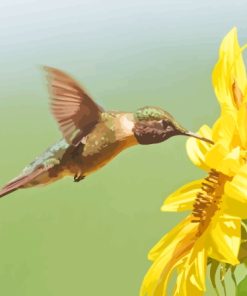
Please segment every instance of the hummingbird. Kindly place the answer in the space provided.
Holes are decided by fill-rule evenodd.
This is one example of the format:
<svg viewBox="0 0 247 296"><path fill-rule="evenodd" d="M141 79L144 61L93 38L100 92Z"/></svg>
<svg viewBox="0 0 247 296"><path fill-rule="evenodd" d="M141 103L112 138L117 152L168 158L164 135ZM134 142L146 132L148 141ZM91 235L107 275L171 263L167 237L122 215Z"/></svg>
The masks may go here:
<svg viewBox="0 0 247 296"><path fill-rule="evenodd" d="M24 168L20 175L13 179L0 190L0 198L20 188L27 188L51 183L61 179L66 176L73 177L74 182L78 182L105 165L110 161L118 154L125 149L138 144L145 145L160 143L174 136L179 135L194 137L212 144L211 140L199 136L184 128L166 111L158 107L149 106L143 107L134 112L106 111L93 100L79 83L70 76L62 71L51 67L43 67L47 74L47 78L50 95L50 103L51 111L57 123L62 134L62 138L32 162Z"/></svg>

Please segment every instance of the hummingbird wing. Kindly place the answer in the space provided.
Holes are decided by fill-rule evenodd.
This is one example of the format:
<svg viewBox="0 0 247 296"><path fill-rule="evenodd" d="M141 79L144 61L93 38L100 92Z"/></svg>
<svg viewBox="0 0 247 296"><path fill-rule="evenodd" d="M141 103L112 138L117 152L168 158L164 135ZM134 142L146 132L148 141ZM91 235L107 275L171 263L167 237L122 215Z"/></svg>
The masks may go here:
<svg viewBox="0 0 247 296"><path fill-rule="evenodd" d="M57 69L49 67L44 67L44 68L48 75L48 84L51 96L51 111L59 125L59 127L64 137L68 143L77 146L81 141L93 128L99 121L100 115L103 111L101 107L95 103L85 91L72 77Z"/></svg>

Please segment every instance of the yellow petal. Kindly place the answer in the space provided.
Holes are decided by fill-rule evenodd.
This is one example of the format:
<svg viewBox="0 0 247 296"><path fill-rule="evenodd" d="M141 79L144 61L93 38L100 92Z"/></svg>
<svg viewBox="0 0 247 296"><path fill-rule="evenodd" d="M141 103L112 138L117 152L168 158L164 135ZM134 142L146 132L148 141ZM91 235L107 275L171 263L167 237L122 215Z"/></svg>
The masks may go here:
<svg viewBox="0 0 247 296"><path fill-rule="evenodd" d="M140 292L140 296L154 296L167 295L166 291L168 282L173 271L173 270L182 262L178 261L182 259L175 260L173 265L172 268L167 269L167 265L169 264L171 258L172 252L169 253L171 254L165 254L170 256L162 256L155 261L150 268L144 278L144 280L142 284Z"/></svg>
<svg viewBox="0 0 247 296"><path fill-rule="evenodd" d="M143 296L145 295L154 296L166 295L166 291L169 278L176 267L180 265L193 246L196 238L195 233L196 235L197 226L195 223L191 223L191 217L187 217L181 224L171 231L171 235L167 234L167 236L163 239L161 244L159 244L158 249L159 256L154 256L155 260L153 264L147 273L142 284L140 295Z"/></svg>
<svg viewBox="0 0 247 296"><path fill-rule="evenodd" d="M205 158L205 161L208 166L228 176L232 176L236 174L239 170L243 163L241 155L241 152L240 147L236 147L230 150L229 149L226 144L224 140L216 143L212 148L207 154Z"/></svg>
<svg viewBox="0 0 247 296"><path fill-rule="evenodd" d="M229 149L230 146L233 138L236 132L237 125L236 116L231 112L224 111L214 125L212 131L212 137L214 142L216 143L220 142L227 148L225 149Z"/></svg>
<svg viewBox="0 0 247 296"><path fill-rule="evenodd" d="M174 294L174 296L188 296L192 295L199 296L203 295L206 289L205 284L205 278L207 262L207 253L205 249L205 243L204 238L199 238L196 242L189 255L188 255L179 269L179 273Z"/></svg>
<svg viewBox="0 0 247 296"><path fill-rule="evenodd" d="M241 145L246 151L247 147L247 103L245 102L244 102L239 109L237 120L238 122L238 132L240 140Z"/></svg>
<svg viewBox="0 0 247 296"><path fill-rule="evenodd" d="M234 27L227 35L223 40L220 47L219 55L219 59L214 69L213 74L213 84L215 91L217 97L222 109L235 110L239 107L239 103L235 101L233 93L234 87L235 82L240 91L244 94L246 89L246 72L245 67L242 56L242 51L239 45L237 37L237 31Z"/></svg>
<svg viewBox="0 0 247 296"><path fill-rule="evenodd" d="M168 247L170 243L175 241L176 239L180 239L186 234L185 229L190 231L194 226L192 222L191 224L191 216L189 216L182 221L175 227L164 236L149 252L148 257L149 260L153 261L157 259L164 250L164 249Z"/></svg>
<svg viewBox="0 0 247 296"><path fill-rule="evenodd" d="M192 162L197 166L203 169L208 170L210 168L206 165L205 160L205 156L210 149L211 149L212 145L208 143L191 137L187 141L186 145L187 153ZM204 125L199 129L198 134L201 136L209 139L212 140L212 133L211 128L206 125Z"/></svg>
<svg viewBox="0 0 247 296"><path fill-rule="evenodd" d="M186 294L188 294L185 288L184 283L185 279L184 274L184 265L182 262L181 266L183 267L178 266L177 268L177 272L176 285L174 291L173 296L189 296Z"/></svg>
<svg viewBox="0 0 247 296"><path fill-rule="evenodd" d="M185 185L170 195L165 199L164 203L161 208L161 211L178 211L176 212L182 211L189 210L193 208L193 204L195 201L196 196L200 189L203 179L199 180L197 180Z"/></svg>
<svg viewBox="0 0 247 296"><path fill-rule="evenodd" d="M233 176L237 173L238 173L242 165L241 154L240 147L236 147L230 151L222 161L219 168L219 171L223 172L225 175L229 176Z"/></svg>
<svg viewBox="0 0 247 296"><path fill-rule="evenodd" d="M239 218L225 215L223 216L214 218L205 234L207 238L205 241L208 252L208 256L217 260L221 262L230 263L228 264L234 265L239 264L238 255L240 245L241 237L241 219Z"/></svg>
<svg viewBox="0 0 247 296"><path fill-rule="evenodd" d="M239 171L237 175L232 179L232 181L226 183L224 189L223 205L222 204L225 213L230 215L239 217L242 219L247 219L247 165L244 165Z"/></svg>
<svg viewBox="0 0 247 296"><path fill-rule="evenodd" d="M223 143L218 142L218 143L213 146L211 150L207 153L205 160L206 164L211 168L216 169L214 170L220 171L220 166L224 158L228 153L229 152L228 150Z"/></svg>

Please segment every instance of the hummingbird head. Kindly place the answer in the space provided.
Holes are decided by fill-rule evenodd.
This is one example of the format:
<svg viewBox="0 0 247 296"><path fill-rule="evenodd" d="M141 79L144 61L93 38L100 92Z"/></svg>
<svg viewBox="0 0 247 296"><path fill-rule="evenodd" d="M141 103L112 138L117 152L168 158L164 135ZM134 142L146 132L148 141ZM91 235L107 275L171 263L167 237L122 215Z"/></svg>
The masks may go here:
<svg viewBox="0 0 247 296"><path fill-rule="evenodd" d="M135 124L133 130L135 136L140 145L159 143L164 141L173 136L180 135L191 136L210 143L213 144L211 140L201 137L198 135L189 131L176 122L176 120L166 111L158 107L147 106L139 109L135 112L134 116L135 120Z"/></svg>

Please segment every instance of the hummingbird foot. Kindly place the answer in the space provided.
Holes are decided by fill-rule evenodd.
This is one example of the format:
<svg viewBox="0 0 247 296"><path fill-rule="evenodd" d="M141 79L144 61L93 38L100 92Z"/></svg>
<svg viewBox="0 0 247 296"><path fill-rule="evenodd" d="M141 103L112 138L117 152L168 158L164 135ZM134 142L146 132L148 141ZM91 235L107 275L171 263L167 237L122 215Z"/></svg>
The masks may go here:
<svg viewBox="0 0 247 296"><path fill-rule="evenodd" d="M78 182L84 179L86 177L82 175L77 175L77 173L74 177L74 182Z"/></svg>

